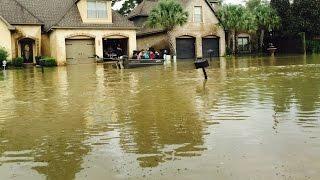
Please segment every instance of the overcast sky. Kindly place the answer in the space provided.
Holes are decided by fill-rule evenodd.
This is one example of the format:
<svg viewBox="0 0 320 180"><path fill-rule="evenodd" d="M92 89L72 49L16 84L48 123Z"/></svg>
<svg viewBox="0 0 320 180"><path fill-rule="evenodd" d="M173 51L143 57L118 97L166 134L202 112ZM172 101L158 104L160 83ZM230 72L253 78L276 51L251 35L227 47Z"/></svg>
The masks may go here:
<svg viewBox="0 0 320 180"><path fill-rule="evenodd" d="M239 4L243 3L244 0L224 0L224 3L228 3ZM115 4L113 8L113 9L117 9L121 8L122 4L124 0L122 0L122 1Z"/></svg>

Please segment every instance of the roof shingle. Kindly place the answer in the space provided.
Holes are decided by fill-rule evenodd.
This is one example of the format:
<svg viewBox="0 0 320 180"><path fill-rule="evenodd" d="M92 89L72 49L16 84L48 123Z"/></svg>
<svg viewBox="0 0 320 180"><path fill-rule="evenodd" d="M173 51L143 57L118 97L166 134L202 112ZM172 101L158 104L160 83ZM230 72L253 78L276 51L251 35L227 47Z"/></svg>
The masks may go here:
<svg viewBox="0 0 320 180"><path fill-rule="evenodd" d="M158 4L159 0L144 0L144 1L140 3L137 7L133 9L131 13L128 15L128 19L132 20L136 17L141 16L148 16L154 7ZM158 28L151 28L144 26L143 26L138 30L137 34L138 36L142 36L148 34L159 33L164 32L164 29ZM188 3L192 1L193 0L177 0L182 6L183 7L187 7ZM210 4L209 0L204 0L209 6L213 12L214 14L215 12L213 8Z"/></svg>
<svg viewBox="0 0 320 180"><path fill-rule="evenodd" d="M89 27L112 28L132 28L134 27L133 23L123 16L114 11L112 14L113 20L113 24L93 24L83 23L78 9L76 3L80 0L0 0L0 14L8 23L13 24L43 24L46 31L50 30L53 26L56 27Z"/></svg>
<svg viewBox="0 0 320 180"><path fill-rule="evenodd" d="M35 16L27 9L17 1L15 0L0 0L0 5L1 3L0 10L0 16L2 16L6 21L12 25L21 24L43 24L43 22Z"/></svg>
<svg viewBox="0 0 320 180"><path fill-rule="evenodd" d="M84 23L82 22L80 14L76 5L74 5L61 19L60 21L55 24L54 23L54 27L91 27L110 28L135 28L134 24L125 17L115 11L112 12L112 19L113 23L109 24L92 24Z"/></svg>

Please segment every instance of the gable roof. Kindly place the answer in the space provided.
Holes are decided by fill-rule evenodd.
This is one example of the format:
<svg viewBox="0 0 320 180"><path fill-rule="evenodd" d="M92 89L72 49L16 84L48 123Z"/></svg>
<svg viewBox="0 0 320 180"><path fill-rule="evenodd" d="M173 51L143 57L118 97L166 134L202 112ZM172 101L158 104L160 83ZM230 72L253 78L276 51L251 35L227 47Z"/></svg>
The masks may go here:
<svg viewBox="0 0 320 180"><path fill-rule="evenodd" d="M158 4L159 0L143 0L137 7L133 9L131 13L128 15L128 19L132 20L133 18L138 17L148 17L153 8ZM158 33L162 33L166 31L165 30L161 28L151 28L143 26L143 27L138 30L137 35L137 36L141 36ZM204 0L215 15L217 18L219 22L220 20L216 13L214 9L211 5L211 1L218 1L216 0ZM184 8L188 6L188 3L192 1L193 0L177 0L182 6Z"/></svg>
<svg viewBox="0 0 320 180"><path fill-rule="evenodd" d="M23 6L30 11L38 18L45 23L44 26L45 30L48 30L52 26L60 19L61 19L64 14L68 11L73 4L75 4L76 0L15 0L17 1Z"/></svg>
<svg viewBox="0 0 320 180"><path fill-rule="evenodd" d="M156 5L158 4L159 0L143 0L137 7L133 9L131 13L129 13L128 18L131 19L138 16L148 16L149 14ZM191 0L176 0L183 6L181 7L186 7ZM213 0L204 0L209 6L210 8L216 16L216 13L214 9L213 8L210 3Z"/></svg>
<svg viewBox="0 0 320 180"><path fill-rule="evenodd" d="M148 16L151 11L158 3L158 1L156 0L145 0L143 1L129 13L128 17L129 19L133 18L137 16Z"/></svg>
<svg viewBox="0 0 320 180"><path fill-rule="evenodd" d="M15 27L14 27L9 23L1 16L0 17L0 21L1 21L6 25L9 30L15 30Z"/></svg>
<svg viewBox="0 0 320 180"><path fill-rule="evenodd" d="M2 16L8 23L12 25L25 24L44 24L43 22L31 13L28 9L21 5L18 1L14 0L0 0L0 5L1 3L0 10L0 16Z"/></svg>
<svg viewBox="0 0 320 180"><path fill-rule="evenodd" d="M120 28L134 28L134 24L125 17L115 12L112 13L113 20L113 24L93 24L83 23L77 5L78 0L0 0L0 14L6 21L12 25L19 24L35 24L44 25L44 30L48 31L54 27L78 27L82 28L89 27L111 28L115 27Z"/></svg>
<svg viewBox="0 0 320 180"><path fill-rule="evenodd" d="M77 27L82 28L127 28L125 29L131 28L135 28L134 24L125 17L115 11L112 11L112 19L113 23L109 24L103 24L83 23L79 12L76 4L74 4L61 19L52 26L52 28L59 28L64 27L69 28L73 28Z"/></svg>

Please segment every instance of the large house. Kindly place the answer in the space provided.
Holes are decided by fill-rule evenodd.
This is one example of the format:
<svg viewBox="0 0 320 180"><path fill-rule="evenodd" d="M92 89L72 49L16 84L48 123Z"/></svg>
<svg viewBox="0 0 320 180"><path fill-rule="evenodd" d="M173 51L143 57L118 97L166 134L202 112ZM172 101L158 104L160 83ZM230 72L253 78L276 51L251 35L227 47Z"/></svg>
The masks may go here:
<svg viewBox="0 0 320 180"><path fill-rule="evenodd" d="M109 49L115 48L120 45L126 54L131 55L136 48L136 28L133 23L126 18L111 9L111 0L0 0L0 46L5 47L10 54L10 59L23 56L25 63L34 63L37 56L51 56L56 58L59 65L79 63L84 63L93 62L95 55L103 57L105 51Z"/></svg>
<svg viewBox="0 0 320 180"><path fill-rule="evenodd" d="M170 42L173 42L173 46L176 47L177 59L192 59L198 57L209 57L209 50L213 50L214 56L225 56L225 33L223 28L219 24L219 20L216 15L215 11L218 1L214 0L177 0L189 14L189 18L187 23L181 27L175 27L173 31L170 33L169 38L171 38ZM152 48L160 50L163 49L169 49L169 43L167 34L164 29L158 28L150 28L146 26L146 22L151 11L158 3L158 0L145 0L135 8L128 16L129 20L133 21L136 26L140 28L137 33L137 50Z"/></svg>

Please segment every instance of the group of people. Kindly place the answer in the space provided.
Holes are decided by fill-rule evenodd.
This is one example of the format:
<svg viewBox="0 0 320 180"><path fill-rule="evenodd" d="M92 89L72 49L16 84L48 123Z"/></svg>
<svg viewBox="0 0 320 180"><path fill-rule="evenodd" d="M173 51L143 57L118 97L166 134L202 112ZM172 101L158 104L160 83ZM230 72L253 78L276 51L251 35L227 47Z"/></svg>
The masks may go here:
<svg viewBox="0 0 320 180"><path fill-rule="evenodd" d="M162 50L161 52L154 50L156 49L150 48L147 50L142 49L141 51L135 51L134 50L132 59L145 60L143 59L148 60L163 59L165 54L167 54L167 52L166 50ZM116 47L117 48L110 46L104 51L104 57L107 58L118 58L124 55L123 49L121 47L119 43Z"/></svg>
<svg viewBox="0 0 320 180"><path fill-rule="evenodd" d="M139 59L137 60L146 59L152 59L150 60L156 59L160 59L164 58L160 56L162 55L157 51L153 49L146 50L142 49L141 51L134 51L133 55L133 59Z"/></svg>
<svg viewBox="0 0 320 180"><path fill-rule="evenodd" d="M104 51L104 57L109 58L118 58L124 55L123 50L120 45L119 43L116 48L112 48L110 45L107 50Z"/></svg>

